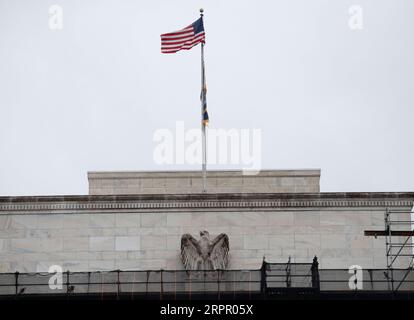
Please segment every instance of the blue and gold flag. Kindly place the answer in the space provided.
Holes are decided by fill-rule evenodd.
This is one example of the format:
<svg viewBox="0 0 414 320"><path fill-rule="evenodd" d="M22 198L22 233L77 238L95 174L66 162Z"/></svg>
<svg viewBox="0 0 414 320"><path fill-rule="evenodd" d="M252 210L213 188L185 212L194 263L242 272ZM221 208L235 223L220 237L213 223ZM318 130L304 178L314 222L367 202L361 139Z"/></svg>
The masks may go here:
<svg viewBox="0 0 414 320"><path fill-rule="evenodd" d="M207 110L207 103L206 96L207 90L205 82L204 81L204 86L203 86L201 94L202 110L202 121L204 125L208 125L209 119L209 118Z"/></svg>
<svg viewBox="0 0 414 320"><path fill-rule="evenodd" d="M209 118L207 110L207 98L206 100L207 89L205 75L204 56L204 50L203 52L204 43L202 43L202 87L200 99L201 99L202 109L202 122L204 126L209 124Z"/></svg>

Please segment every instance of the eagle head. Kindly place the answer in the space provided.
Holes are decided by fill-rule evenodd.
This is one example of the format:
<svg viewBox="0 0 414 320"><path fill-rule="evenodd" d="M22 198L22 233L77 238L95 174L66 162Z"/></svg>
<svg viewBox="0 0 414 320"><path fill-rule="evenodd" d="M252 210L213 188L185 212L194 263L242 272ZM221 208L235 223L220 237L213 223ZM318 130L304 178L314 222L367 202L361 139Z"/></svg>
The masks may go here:
<svg viewBox="0 0 414 320"><path fill-rule="evenodd" d="M205 237L209 238L209 232L204 230L205 231L200 231L200 237Z"/></svg>

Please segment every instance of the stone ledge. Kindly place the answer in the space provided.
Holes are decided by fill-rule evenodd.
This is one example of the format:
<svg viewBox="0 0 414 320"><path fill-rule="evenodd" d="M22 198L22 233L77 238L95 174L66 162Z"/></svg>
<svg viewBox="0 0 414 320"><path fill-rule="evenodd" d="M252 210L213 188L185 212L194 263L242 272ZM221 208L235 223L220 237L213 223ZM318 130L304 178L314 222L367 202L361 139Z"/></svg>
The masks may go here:
<svg viewBox="0 0 414 320"><path fill-rule="evenodd" d="M6 214L14 212L58 213L83 212L123 212L140 211L186 209L238 209L243 210L289 208L327 208L348 207L352 208L369 207L381 208L392 207L403 208L407 210L413 206L414 193L331 193L299 194L295 193L289 194L234 194L197 194L175 195L140 195L78 196L49 196L21 197L0 197L0 214Z"/></svg>
<svg viewBox="0 0 414 320"><path fill-rule="evenodd" d="M71 202L111 202L134 201L200 201L215 200L219 201L232 200L255 200L259 201L268 200L359 200L386 200L390 201L401 200L407 200L414 201L414 192L325 192L321 193L257 193L253 194L249 193L232 193L210 194L201 193L193 194L161 194L129 195L63 195L41 196L0 196L0 204L31 203Z"/></svg>
<svg viewBox="0 0 414 320"><path fill-rule="evenodd" d="M201 172L199 171L107 171L103 172L99 171L92 171L88 172L88 179L125 179L148 178L190 178L194 177L197 178L201 177ZM260 170L258 174L251 175L247 169L247 171L235 170L216 171L208 170L208 177L241 177L239 176L248 177L320 177L321 171L320 169L293 169L291 170ZM243 174L245 171L247 174Z"/></svg>

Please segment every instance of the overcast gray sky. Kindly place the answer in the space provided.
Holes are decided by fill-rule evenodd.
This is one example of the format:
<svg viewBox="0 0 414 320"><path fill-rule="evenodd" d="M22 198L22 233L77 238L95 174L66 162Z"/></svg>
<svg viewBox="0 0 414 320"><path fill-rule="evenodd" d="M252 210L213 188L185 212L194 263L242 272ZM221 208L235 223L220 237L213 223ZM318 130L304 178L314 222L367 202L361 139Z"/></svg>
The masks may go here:
<svg viewBox="0 0 414 320"><path fill-rule="evenodd" d="M414 0L356 0L216 1L56 0L0 0L0 195L87 194L87 170L166 170L199 168L188 165L157 165L153 159L153 133L160 128L175 129L175 121L184 121L187 128L198 128L200 119L200 47L168 56L160 54L160 34L183 28L198 18L198 8L205 8L206 58L210 128L262 129L262 167L269 169L304 168L322 168L321 191L414 191L413 97L414 91ZM63 8L63 30L49 29L49 7L55 3ZM350 5L359 5L363 10L363 30L353 30L348 26Z"/></svg>

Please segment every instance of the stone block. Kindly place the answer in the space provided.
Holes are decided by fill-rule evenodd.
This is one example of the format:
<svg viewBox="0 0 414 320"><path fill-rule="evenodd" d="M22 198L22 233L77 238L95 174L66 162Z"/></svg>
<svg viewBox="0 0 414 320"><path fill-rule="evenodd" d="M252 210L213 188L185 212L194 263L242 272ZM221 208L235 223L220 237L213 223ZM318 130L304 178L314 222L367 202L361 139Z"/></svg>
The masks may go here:
<svg viewBox="0 0 414 320"><path fill-rule="evenodd" d="M93 260L89 261L89 270L100 271L111 271L116 269L115 266L115 261L113 260L100 260L92 261ZM105 277L105 274L102 274L102 276ZM103 279L104 282L104 278Z"/></svg>
<svg viewBox="0 0 414 320"><path fill-rule="evenodd" d="M195 227L199 227L204 228L205 226L205 213L203 212L192 212L191 215L191 226Z"/></svg>
<svg viewBox="0 0 414 320"><path fill-rule="evenodd" d="M12 268L11 270L11 263L9 262L0 262L0 273L7 273L11 272Z"/></svg>
<svg viewBox="0 0 414 320"><path fill-rule="evenodd" d="M243 183L243 181L242 177L233 178L225 177L222 178L218 178L216 179L216 183L217 187L230 187L228 186L235 187L241 187Z"/></svg>
<svg viewBox="0 0 414 320"><path fill-rule="evenodd" d="M98 260L102 259L101 252L78 251L64 251L66 252L61 252L49 253L48 255L50 259L61 260L65 261L84 260Z"/></svg>
<svg viewBox="0 0 414 320"><path fill-rule="evenodd" d="M123 236L132 235L129 232L130 228L131 229L133 228L125 227L116 227L118 228L113 228L112 230L114 235L119 236ZM137 229L139 228L135 228L133 229Z"/></svg>
<svg viewBox="0 0 414 320"><path fill-rule="evenodd" d="M352 254L352 250L348 248L340 248L334 247L336 248L323 248L318 256L318 258L327 258L332 259L334 258L342 260L345 259L349 259L353 257Z"/></svg>
<svg viewBox="0 0 414 320"><path fill-rule="evenodd" d="M281 249L292 249L295 247L294 234L287 234L283 235L275 235L269 236L269 248L272 249L280 248Z"/></svg>
<svg viewBox="0 0 414 320"><path fill-rule="evenodd" d="M36 272L43 273L48 273L51 267L56 266L58 266L62 268L62 272L68 270L63 267L63 261L57 260L51 260L49 261L38 261L36 267ZM53 270L55 270L54 268ZM52 276L52 273L51 274Z"/></svg>
<svg viewBox="0 0 414 320"><path fill-rule="evenodd" d="M115 238L115 250L118 251L129 251L140 250L140 237L136 236L121 236Z"/></svg>
<svg viewBox="0 0 414 320"><path fill-rule="evenodd" d="M317 249L321 247L321 238L320 234L296 234L294 235L295 239L295 248L301 249L306 248L312 248Z"/></svg>
<svg viewBox="0 0 414 320"><path fill-rule="evenodd" d="M40 252L25 252L21 254L15 254L16 259L11 259L14 261L35 261L40 262L38 261L58 260L62 260L61 256L59 255L63 252L60 250L61 251Z"/></svg>
<svg viewBox="0 0 414 320"><path fill-rule="evenodd" d="M268 217L270 226L280 226L293 225L294 223L294 217L293 212L285 212L278 211L274 212L271 212Z"/></svg>
<svg viewBox="0 0 414 320"><path fill-rule="evenodd" d="M304 212L295 212L294 215L294 220L295 226L310 226L319 227L320 225L320 217L319 212L315 211L306 211Z"/></svg>
<svg viewBox="0 0 414 320"><path fill-rule="evenodd" d="M229 269L233 269L237 270L238 269L244 269L244 263L245 259L237 258L231 258L229 262Z"/></svg>
<svg viewBox="0 0 414 320"><path fill-rule="evenodd" d="M178 256L175 258L169 259L168 258L166 262L167 268L167 270L182 270L184 269L181 261Z"/></svg>
<svg viewBox="0 0 414 320"><path fill-rule="evenodd" d="M50 238L54 235L53 234L52 230L46 229L29 229L28 231L27 229L26 237L29 238Z"/></svg>
<svg viewBox="0 0 414 320"><path fill-rule="evenodd" d="M319 259L319 268L322 269L347 269L351 266L354 265L358 265L365 269L373 268L374 265L372 257L364 257L360 258L351 258L347 259L329 258L323 258Z"/></svg>
<svg viewBox="0 0 414 320"><path fill-rule="evenodd" d="M115 238L113 237L90 237L89 242L89 250L92 251L111 251L115 249Z"/></svg>
<svg viewBox="0 0 414 320"><path fill-rule="evenodd" d="M313 258L314 254L313 255L309 255L309 250L307 249L298 249L282 248L282 255L281 255L283 258L281 262L285 263L288 261L289 257L294 258L300 257L303 258L308 258L308 262L311 262L311 258Z"/></svg>
<svg viewBox="0 0 414 320"><path fill-rule="evenodd" d="M352 234L346 234L346 240L351 248L373 248L373 238L371 237L367 237L362 234L356 234L358 235Z"/></svg>
<svg viewBox="0 0 414 320"><path fill-rule="evenodd" d="M142 236L141 239L141 249L144 250L148 250L155 249L159 250L162 249L166 249L167 245L167 241L166 236Z"/></svg>
<svg viewBox="0 0 414 320"><path fill-rule="evenodd" d="M63 222L63 226L65 229L82 228L88 228L89 226L89 220L90 218L88 214L67 214L69 215L64 215Z"/></svg>
<svg viewBox="0 0 414 320"><path fill-rule="evenodd" d="M179 256L179 250L163 250L153 249L151 250L143 250L142 253L142 260L153 259L169 259Z"/></svg>
<svg viewBox="0 0 414 320"><path fill-rule="evenodd" d="M37 262L33 261L21 261L17 262L12 262L10 265L11 272L15 272L26 273L36 272L37 268Z"/></svg>
<svg viewBox="0 0 414 320"><path fill-rule="evenodd" d="M150 212L147 213L142 213L141 216L141 226L144 227L165 227L167 223L167 217L166 213Z"/></svg>
<svg viewBox="0 0 414 320"><path fill-rule="evenodd" d="M181 235L170 235L168 236L167 237L167 249L172 250L180 250L181 242Z"/></svg>
<svg viewBox="0 0 414 320"><path fill-rule="evenodd" d="M15 262L24 260L24 259L27 254L17 255L13 252L9 251L8 252L2 253L0 253L0 261L7 262Z"/></svg>
<svg viewBox="0 0 414 320"><path fill-rule="evenodd" d="M75 260L73 261L64 261L62 266L64 271L66 271L68 270L72 272L82 272L89 271L89 262L85 260L81 261L77 261Z"/></svg>
<svg viewBox="0 0 414 320"><path fill-rule="evenodd" d="M54 270L56 270L56 267L59 267L63 270L61 271L65 271L68 270L64 268L63 265L63 261L59 260L50 260L46 261L37 261L36 270L36 272L40 272L44 273ZM56 271L54 271L49 275L55 274ZM53 268L53 269L50 268L54 267Z"/></svg>
<svg viewBox="0 0 414 320"><path fill-rule="evenodd" d="M325 249L332 248L350 248L350 244L347 240L345 234L322 234L321 237L321 248Z"/></svg>
<svg viewBox="0 0 414 320"><path fill-rule="evenodd" d="M269 241L268 236L264 235L256 235L258 236L244 237L244 248L247 249L268 249L269 245Z"/></svg>
<svg viewBox="0 0 414 320"><path fill-rule="evenodd" d="M377 237L376 239L374 238L372 239L373 247L374 248L378 249L382 249L385 255L385 247L386 249L385 238L383 237Z"/></svg>
<svg viewBox="0 0 414 320"><path fill-rule="evenodd" d="M38 215L37 220L37 227L40 229L62 229L63 227L63 215L59 214L46 214L44 215Z"/></svg>
<svg viewBox="0 0 414 320"><path fill-rule="evenodd" d="M228 234L229 238L229 244L230 250L240 250L244 248L244 238L243 236L239 236Z"/></svg>
<svg viewBox="0 0 414 320"><path fill-rule="evenodd" d="M155 270L166 269L167 267L167 260L163 259L151 259L149 260L142 260L141 263L141 270Z"/></svg>
<svg viewBox="0 0 414 320"><path fill-rule="evenodd" d="M24 239L11 239L10 244L10 250L19 254L27 252L27 253L36 252L48 252L61 251L63 248L63 242L62 238L48 239L32 239L26 238Z"/></svg>
<svg viewBox="0 0 414 320"><path fill-rule="evenodd" d="M323 225L346 225L363 226L367 226L371 225L371 215L370 211L356 210L339 210L335 211L331 210L325 211L320 211L320 223L323 227Z"/></svg>
<svg viewBox="0 0 414 320"><path fill-rule="evenodd" d="M217 226L219 226L221 221L220 222L220 218L218 214L219 213L213 212L205 212L204 218L204 222L206 227Z"/></svg>
<svg viewBox="0 0 414 320"><path fill-rule="evenodd" d="M11 216L4 216L0 215L0 231L5 230L7 230L11 228L11 220L12 222Z"/></svg>
<svg viewBox="0 0 414 320"><path fill-rule="evenodd" d="M321 233L320 228L321 227L313 226L300 225L296 225L292 227L292 233L299 234L319 234Z"/></svg>
<svg viewBox="0 0 414 320"><path fill-rule="evenodd" d="M243 264L242 266L236 266L242 269L252 269L250 270L260 269L260 268L262 264L262 258L253 258L249 259L244 259Z"/></svg>
<svg viewBox="0 0 414 320"><path fill-rule="evenodd" d="M116 269L118 269L124 271L132 271L141 269L141 264L139 260L116 260L115 263Z"/></svg>
<svg viewBox="0 0 414 320"><path fill-rule="evenodd" d="M103 260L119 260L128 259L128 253L131 252L136 252L134 251L110 251L106 252L102 252L100 253L101 257L100 259Z"/></svg>
<svg viewBox="0 0 414 320"><path fill-rule="evenodd" d="M284 262L286 262L288 258L283 257L282 253L282 249L280 248L276 249L274 248L271 250L267 250L264 252L258 255L256 258L262 258L263 260L263 256L266 260L266 261L273 262L280 261L281 258Z"/></svg>
<svg viewBox="0 0 414 320"><path fill-rule="evenodd" d="M269 226L267 229L267 234L272 235L290 234L294 234L295 230L295 227L286 225L287 226Z"/></svg>
<svg viewBox="0 0 414 320"><path fill-rule="evenodd" d="M49 252L62 251L63 249L63 238L52 238L54 239L49 238L47 239L40 239L40 251L38 252Z"/></svg>
<svg viewBox="0 0 414 320"><path fill-rule="evenodd" d="M128 251L127 254L127 260L140 260L140 262L143 258L143 251Z"/></svg>
<svg viewBox="0 0 414 320"><path fill-rule="evenodd" d="M250 212L245 212L243 213L244 217L243 217L245 225L248 226L268 226L269 224L269 215L272 213L266 212L258 212L252 211Z"/></svg>
<svg viewBox="0 0 414 320"><path fill-rule="evenodd" d="M248 258L257 257L257 254L258 250L256 249L247 250L245 249L230 249L229 254L230 260L235 259L241 259Z"/></svg>
<svg viewBox="0 0 414 320"><path fill-rule="evenodd" d="M89 247L89 238L87 237L71 237L69 238L64 238L63 245L63 250L66 251L88 251Z"/></svg>
<svg viewBox="0 0 414 320"><path fill-rule="evenodd" d="M120 213L115 216L116 226L117 227L140 227L141 221L141 217L139 213Z"/></svg>
<svg viewBox="0 0 414 320"><path fill-rule="evenodd" d="M172 213L167 215L167 226L169 227L182 226L180 227L187 226L191 226L191 213L185 212L183 213Z"/></svg>
<svg viewBox="0 0 414 320"><path fill-rule="evenodd" d="M385 255L385 250L383 256L384 257L378 256L374 256L373 259L373 268L384 269L388 268L387 267L387 263Z"/></svg>
<svg viewBox="0 0 414 320"><path fill-rule="evenodd" d="M115 215L113 214L90 214L89 226L92 228L111 228L115 227Z"/></svg>
<svg viewBox="0 0 414 320"><path fill-rule="evenodd" d="M37 215L25 215L19 214L21 215L17 215L11 216L11 226L9 226L13 229L36 229L37 227Z"/></svg>
<svg viewBox="0 0 414 320"><path fill-rule="evenodd" d="M226 214L221 215L220 218L220 223L222 226L226 226L230 227L233 226L246 226L246 222L247 222L243 213L233 212L226 212Z"/></svg>
<svg viewBox="0 0 414 320"><path fill-rule="evenodd" d="M380 210L382 211L372 211L370 212L371 216L371 225L374 226L382 227L384 230L385 226L385 222L384 220L385 214L384 210Z"/></svg>

